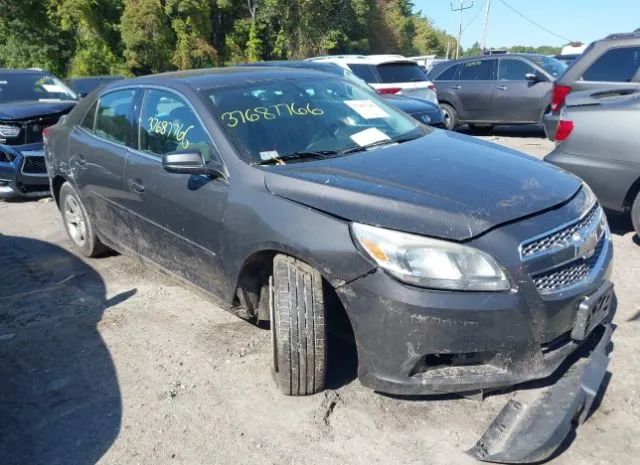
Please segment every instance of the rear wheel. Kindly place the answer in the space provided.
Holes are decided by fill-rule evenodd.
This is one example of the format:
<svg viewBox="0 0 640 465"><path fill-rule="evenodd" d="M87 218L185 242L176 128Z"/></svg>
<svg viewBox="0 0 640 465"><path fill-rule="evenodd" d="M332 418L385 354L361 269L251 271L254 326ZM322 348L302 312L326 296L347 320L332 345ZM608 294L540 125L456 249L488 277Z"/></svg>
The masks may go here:
<svg viewBox="0 0 640 465"><path fill-rule="evenodd" d="M79 196L73 187L67 182L62 185L59 196L60 199L59 204L65 228L73 246L78 252L87 257L94 257L104 253L109 249L102 244L96 235L93 224Z"/></svg>
<svg viewBox="0 0 640 465"><path fill-rule="evenodd" d="M322 390L325 384L326 362L326 348L325 307L321 276L318 271L306 264L289 256L277 255L274 259L273 284L273 294L271 326L274 355L274 378L284 394L297 396L313 394Z"/></svg>
<svg viewBox="0 0 640 465"><path fill-rule="evenodd" d="M632 222L637 235L640 237L640 191L637 195L632 207L631 216Z"/></svg>
<svg viewBox="0 0 640 465"><path fill-rule="evenodd" d="M443 115L444 123L447 130L453 130L457 127L458 123L458 117L457 113L453 107L448 104L440 104Z"/></svg>

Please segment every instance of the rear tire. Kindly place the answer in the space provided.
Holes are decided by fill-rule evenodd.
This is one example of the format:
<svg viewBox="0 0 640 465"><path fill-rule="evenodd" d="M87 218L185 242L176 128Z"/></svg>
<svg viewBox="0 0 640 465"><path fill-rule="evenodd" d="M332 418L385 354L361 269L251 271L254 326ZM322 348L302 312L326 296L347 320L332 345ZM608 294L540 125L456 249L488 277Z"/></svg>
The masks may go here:
<svg viewBox="0 0 640 465"><path fill-rule="evenodd" d="M442 103L440 106L443 113L443 117L445 126L447 130L454 130L458 125L458 116L456 111L451 105Z"/></svg>
<svg viewBox="0 0 640 465"><path fill-rule="evenodd" d="M636 197L632 207L631 213L631 217L634 228L639 238L640 236L640 191Z"/></svg>
<svg viewBox="0 0 640 465"><path fill-rule="evenodd" d="M60 189L59 198L60 209L64 225L73 248L86 257L95 257L103 254L109 250L105 245L101 243L97 236L92 222L79 196L70 183L65 182Z"/></svg>
<svg viewBox="0 0 640 465"><path fill-rule="evenodd" d="M319 272L307 264L286 255L277 255L274 259L273 284L273 320L271 324L272 338L274 345L274 377L281 391L287 395L299 396L313 394L321 391L325 387L327 338L325 324L325 309L322 278Z"/></svg>

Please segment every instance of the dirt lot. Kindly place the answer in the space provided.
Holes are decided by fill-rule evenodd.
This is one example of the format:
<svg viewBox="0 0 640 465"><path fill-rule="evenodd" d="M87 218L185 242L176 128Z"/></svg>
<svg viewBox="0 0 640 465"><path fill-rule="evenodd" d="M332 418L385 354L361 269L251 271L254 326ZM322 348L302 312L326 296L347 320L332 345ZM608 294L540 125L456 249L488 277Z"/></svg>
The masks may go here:
<svg viewBox="0 0 640 465"><path fill-rule="evenodd" d="M268 332L238 319L129 258L116 255L84 262L70 252L56 208L50 201L0 202L0 439L0 462L7 464L85 465L94 464L399 464L460 465L477 463L461 451L472 446L507 400L508 394L494 395L481 402L453 397L398 399L374 393L350 378L338 380L323 394L302 398L283 397L275 388L269 373L270 343ZM638 331L640 323L640 246L628 223L614 218L615 281L618 299L611 378L600 407L552 464L636 464L640 453L640 372ZM536 129L500 130L485 138L541 157L553 147Z"/></svg>

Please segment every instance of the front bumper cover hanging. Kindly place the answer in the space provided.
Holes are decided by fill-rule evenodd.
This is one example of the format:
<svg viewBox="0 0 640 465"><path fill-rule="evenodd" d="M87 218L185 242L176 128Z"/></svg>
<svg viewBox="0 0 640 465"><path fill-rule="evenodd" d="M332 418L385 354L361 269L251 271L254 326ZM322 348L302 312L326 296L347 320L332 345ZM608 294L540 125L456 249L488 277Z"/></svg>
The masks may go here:
<svg viewBox="0 0 640 465"><path fill-rule="evenodd" d="M613 328L609 323L605 328L600 340L588 357L578 359L554 384L534 389L524 389L516 392L476 444L467 453L480 461L503 463L533 463L548 459L559 447L572 429L572 424L582 424L588 417L594 400L605 376L609 362L608 349Z"/></svg>

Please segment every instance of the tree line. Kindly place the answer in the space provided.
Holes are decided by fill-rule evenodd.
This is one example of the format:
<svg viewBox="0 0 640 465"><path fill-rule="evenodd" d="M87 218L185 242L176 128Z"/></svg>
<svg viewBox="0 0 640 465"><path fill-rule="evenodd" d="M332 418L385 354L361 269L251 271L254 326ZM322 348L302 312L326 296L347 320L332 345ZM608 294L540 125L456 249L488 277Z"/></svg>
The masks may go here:
<svg viewBox="0 0 640 465"><path fill-rule="evenodd" d="M422 12L415 12L412 0L0 0L0 66L13 68L40 67L61 76L78 76L111 74L127 76L265 60L300 59L318 55L344 53L397 53L410 56L429 54L444 56L448 49L455 51L455 38L436 28Z"/></svg>

